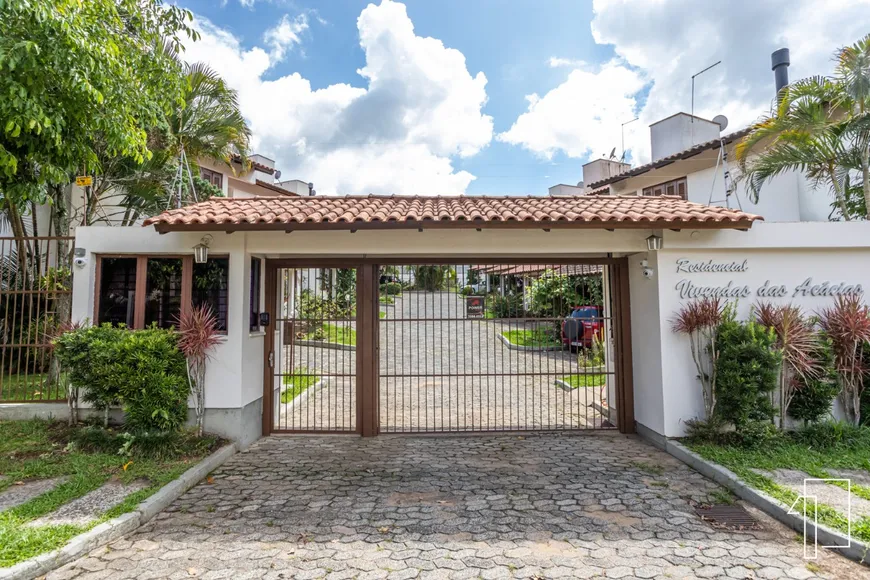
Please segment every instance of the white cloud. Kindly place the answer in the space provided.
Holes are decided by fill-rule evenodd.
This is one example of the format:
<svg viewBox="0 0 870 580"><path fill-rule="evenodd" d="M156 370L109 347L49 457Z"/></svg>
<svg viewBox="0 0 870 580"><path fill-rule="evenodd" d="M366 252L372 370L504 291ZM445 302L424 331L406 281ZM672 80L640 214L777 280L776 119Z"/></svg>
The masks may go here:
<svg viewBox="0 0 870 580"><path fill-rule="evenodd" d="M267 30L264 34L263 39L265 43L271 46L270 58L275 61L282 60L287 50L292 49L293 46L298 45L302 42L300 35L309 28L306 13L302 13L290 20L289 15L285 14L276 26Z"/></svg>
<svg viewBox="0 0 870 580"><path fill-rule="evenodd" d="M492 119L481 111L487 99L485 74L470 75L461 51L445 47L440 40L417 36L403 4L385 0L378 6L370 5L361 12L357 24L367 64L357 72L367 81L363 86L336 84L316 89L297 72L266 81L262 75L286 55L286 49L280 52L259 47L244 48L236 37L199 17L196 22L203 38L189 46L185 56L189 61L205 60L239 91L240 105L252 128L255 150L274 158L283 178L298 178L314 182L319 194L397 193L438 194L462 194L474 177L469 172L455 171L450 158L472 156L492 140Z"/></svg>
<svg viewBox="0 0 870 580"><path fill-rule="evenodd" d="M792 65L788 71L792 80L815 74L831 74L831 55L837 47L854 42L867 33L866 16L870 0L830 0L821 4L818 0L745 0L713 3L694 0L595 0L592 33L597 43L611 45L622 63L620 75L606 67L596 74L577 77L573 71L562 85L543 95L501 138L548 156L559 149L574 157L583 157L587 149L595 156L619 144L620 124L635 116L626 105L634 95L625 92L637 85L627 79L645 78L651 88L638 112L640 120L625 127L626 148L631 149L635 159L642 162L649 159L649 124L681 110L688 112L691 106L691 75L719 60L723 63L696 78L695 113L706 118L724 113L730 120L729 132L746 126L768 110L774 95L773 75L770 69L770 53L784 46L790 48ZM617 98L618 102L601 109L602 100L589 96L590 90ZM565 130L566 126L587 132L579 136Z"/></svg>
<svg viewBox="0 0 870 580"><path fill-rule="evenodd" d="M588 64L584 61L579 59L571 59L552 56L548 59L547 63L550 68L559 68L563 67L580 68L586 67Z"/></svg>
<svg viewBox="0 0 870 580"><path fill-rule="evenodd" d="M499 140L520 146L550 159L559 149L572 157L598 156L609 151L620 143L620 123L633 117L637 104L634 96L645 84L641 75L615 62L606 64L597 72L589 72L578 69L571 71L566 81L542 97L536 94L528 95L529 109L520 116L509 130L498 135Z"/></svg>

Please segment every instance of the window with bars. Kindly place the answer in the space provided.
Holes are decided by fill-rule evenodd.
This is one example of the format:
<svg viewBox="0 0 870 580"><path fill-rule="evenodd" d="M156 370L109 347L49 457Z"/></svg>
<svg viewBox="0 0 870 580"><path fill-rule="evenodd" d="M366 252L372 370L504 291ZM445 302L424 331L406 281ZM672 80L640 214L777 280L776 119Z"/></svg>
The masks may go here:
<svg viewBox="0 0 870 580"><path fill-rule="evenodd" d="M205 168L200 168L200 174L202 178L209 182L213 185L219 188L222 188L222 181L223 175L216 171Z"/></svg>
<svg viewBox="0 0 870 580"><path fill-rule="evenodd" d="M135 255L130 256L98 257L94 318L97 324L108 323L139 329L155 324L161 328L169 328L175 325L183 308L209 304L218 319L218 329L226 333L228 325L228 289L229 257L211 256L205 264L195 264L192 256L153 256Z"/></svg>
<svg viewBox="0 0 870 580"><path fill-rule="evenodd" d="M669 181L656 185L644 188L642 192L643 196L660 196L664 195L669 196L678 196L683 199L687 199L687 179L683 177L681 178Z"/></svg>

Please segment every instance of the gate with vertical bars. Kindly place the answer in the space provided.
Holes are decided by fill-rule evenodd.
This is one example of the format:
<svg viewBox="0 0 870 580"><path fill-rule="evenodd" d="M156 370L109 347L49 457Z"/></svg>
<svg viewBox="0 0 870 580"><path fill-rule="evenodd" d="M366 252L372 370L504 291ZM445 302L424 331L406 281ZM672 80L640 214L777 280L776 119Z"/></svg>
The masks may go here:
<svg viewBox="0 0 870 580"><path fill-rule="evenodd" d="M276 290L266 303L276 305L275 323L267 350L265 431L269 432L388 433L426 433L619 429L632 432L630 356L626 351L628 313L626 262L618 259L554 260L489 260L459 262L440 260L383 260L356 263L271 260L267 272L267 287Z"/></svg>

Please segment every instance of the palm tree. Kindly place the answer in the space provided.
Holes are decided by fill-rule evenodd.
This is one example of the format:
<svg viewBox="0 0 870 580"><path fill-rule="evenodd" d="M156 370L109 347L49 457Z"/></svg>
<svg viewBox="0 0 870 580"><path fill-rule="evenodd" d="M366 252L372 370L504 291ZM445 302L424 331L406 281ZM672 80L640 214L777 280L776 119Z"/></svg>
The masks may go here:
<svg viewBox="0 0 870 580"><path fill-rule="evenodd" d="M142 163L136 163L129 159L115 157L107 150L101 159L102 171L95 177L91 197L85 209L84 224L102 220L112 223L120 221L121 225L132 225L139 217L162 211L177 193L171 187L182 151L190 162L198 194L207 193L208 184L199 179L197 160L206 159L229 164L240 156L243 167L247 166L250 130L239 108L237 92L226 84L217 73L203 63L184 64L187 85L182 103L167 115L164 127L155 127L149 134L149 147L153 156ZM190 194L186 181L181 196L187 198Z"/></svg>
<svg viewBox="0 0 870 580"><path fill-rule="evenodd" d="M870 213L870 117L870 34L856 44L838 50L836 55L837 64L834 77L812 77L786 86L779 95L779 102L774 114L763 117L737 146L736 155L749 186L752 199L757 202L762 186L776 176L789 171L801 171L817 185L824 184L833 192L836 205L845 220ZM864 201L862 211L855 212L855 204L849 203L856 179L861 183Z"/></svg>

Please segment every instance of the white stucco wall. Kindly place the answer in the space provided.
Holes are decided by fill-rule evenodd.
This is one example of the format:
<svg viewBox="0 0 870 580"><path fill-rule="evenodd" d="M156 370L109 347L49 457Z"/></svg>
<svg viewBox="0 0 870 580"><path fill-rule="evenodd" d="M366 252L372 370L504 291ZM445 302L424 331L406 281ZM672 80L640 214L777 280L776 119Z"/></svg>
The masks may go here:
<svg viewBox="0 0 870 580"><path fill-rule="evenodd" d="M629 259L629 276L632 325L632 367L633 373L635 418L637 422L658 433L664 433L663 384L662 368L664 363L661 336L659 283L656 278L648 279L643 276L642 260L646 260L649 266L657 274L659 270L657 252L634 254Z"/></svg>
<svg viewBox="0 0 870 580"><path fill-rule="evenodd" d="M744 319L748 317L752 306L760 300L799 304L810 315L833 303L834 297L798 294L795 290L811 278L813 286L821 283L859 285L866 291L870 286L870 222L829 223L781 223L757 224L748 232L726 231L718 232L665 232L663 246L657 257L658 300L662 365L662 388L664 416L663 435L678 436L685 434L685 421L702 415L703 407L700 389L692 361L687 337L671 332L670 321L687 298L681 298L678 285L687 281L698 287L723 287L731 283L732 287L746 288L749 295L737 300L738 316ZM712 261L717 264L746 262L745 271L732 273L686 273L677 271L677 260L685 259L694 263ZM767 281L769 286L785 286L786 297L766 298L759 296L759 290ZM641 388L636 375L635 382L636 393ZM642 324L633 310L636 324Z"/></svg>

